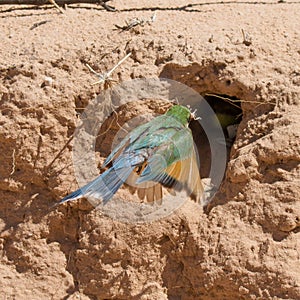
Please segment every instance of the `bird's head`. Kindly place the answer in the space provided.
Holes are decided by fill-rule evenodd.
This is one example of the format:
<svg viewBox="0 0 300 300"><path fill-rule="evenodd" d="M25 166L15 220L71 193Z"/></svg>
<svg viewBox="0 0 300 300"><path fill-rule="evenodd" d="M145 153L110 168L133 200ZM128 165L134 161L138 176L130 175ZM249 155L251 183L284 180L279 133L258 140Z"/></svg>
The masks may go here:
<svg viewBox="0 0 300 300"><path fill-rule="evenodd" d="M187 126L191 120L195 120L200 119L195 116L196 111L194 111L192 112L190 107L188 105L187 107L179 105L174 105L167 111L166 115L171 116L175 118L181 123L185 126Z"/></svg>
<svg viewBox="0 0 300 300"><path fill-rule="evenodd" d="M167 116L170 116L174 118L184 125L185 126L188 124L191 116L191 114L190 110L186 107L179 105L175 105L171 107L166 113Z"/></svg>

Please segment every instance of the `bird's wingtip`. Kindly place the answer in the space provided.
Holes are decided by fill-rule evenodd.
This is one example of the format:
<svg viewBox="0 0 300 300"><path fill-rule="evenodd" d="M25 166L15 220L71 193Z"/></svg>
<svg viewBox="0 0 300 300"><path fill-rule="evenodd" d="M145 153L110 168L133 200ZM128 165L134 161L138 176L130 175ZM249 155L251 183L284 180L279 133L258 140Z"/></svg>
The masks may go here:
<svg viewBox="0 0 300 300"><path fill-rule="evenodd" d="M83 197L83 195L81 189L79 189L73 192L74 193L69 194L62 199L56 204L59 205L66 202L76 200Z"/></svg>

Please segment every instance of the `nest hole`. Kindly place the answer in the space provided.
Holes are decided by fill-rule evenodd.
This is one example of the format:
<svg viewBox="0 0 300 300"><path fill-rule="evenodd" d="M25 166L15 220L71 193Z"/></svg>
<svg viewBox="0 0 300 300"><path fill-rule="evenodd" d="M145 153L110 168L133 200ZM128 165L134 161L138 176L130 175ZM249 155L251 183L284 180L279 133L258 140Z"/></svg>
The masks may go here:
<svg viewBox="0 0 300 300"><path fill-rule="evenodd" d="M243 113L242 114L241 101L237 97L224 94L205 93L202 97L208 102L215 114L216 119L212 119L211 122L219 122L222 128L223 133L225 138L227 153L226 152L227 158L226 164L229 160L230 152L236 137L237 129L242 119ZM201 178L205 178L209 177L212 158L211 150L208 138L206 133L197 120L190 123L190 127L192 131L195 144L198 150L200 161L200 172Z"/></svg>

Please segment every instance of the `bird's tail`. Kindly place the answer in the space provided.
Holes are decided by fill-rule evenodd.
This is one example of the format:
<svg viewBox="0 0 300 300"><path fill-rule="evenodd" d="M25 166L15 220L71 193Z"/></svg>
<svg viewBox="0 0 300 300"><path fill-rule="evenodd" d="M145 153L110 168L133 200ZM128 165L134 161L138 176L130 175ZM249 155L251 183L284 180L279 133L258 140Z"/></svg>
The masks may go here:
<svg viewBox="0 0 300 300"><path fill-rule="evenodd" d="M86 185L77 190L63 198L59 203L60 204L66 202L75 200L83 197L96 199L98 200L102 200L102 203L105 204L110 200L129 176L133 169L127 167L119 168L115 169L113 166L92 181Z"/></svg>
<svg viewBox="0 0 300 300"><path fill-rule="evenodd" d="M84 196L83 195L81 188L79 188L79 189L69 194L62 199L58 204L62 204L62 203L78 199Z"/></svg>

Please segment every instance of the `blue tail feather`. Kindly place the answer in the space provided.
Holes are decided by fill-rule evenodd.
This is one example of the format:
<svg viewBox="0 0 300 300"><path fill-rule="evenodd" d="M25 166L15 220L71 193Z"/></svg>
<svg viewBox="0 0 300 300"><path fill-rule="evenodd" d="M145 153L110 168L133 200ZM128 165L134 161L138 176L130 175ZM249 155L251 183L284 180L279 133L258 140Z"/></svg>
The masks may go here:
<svg viewBox="0 0 300 300"><path fill-rule="evenodd" d="M77 190L68 195L61 200L59 204L70 201L78 199L84 197L97 199L102 200L103 204L106 204L113 196L127 179L132 171L132 168L128 168L128 165L124 168L119 168L115 170L114 166L113 166L102 174L89 183Z"/></svg>
<svg viewBox="0 0 300 300"><path fill-rule="evenodd" d="M81 188L75 191L70 194L69 194L62 199L59 203L59 204L73 200L81 198L83 196Z"/></svg>

